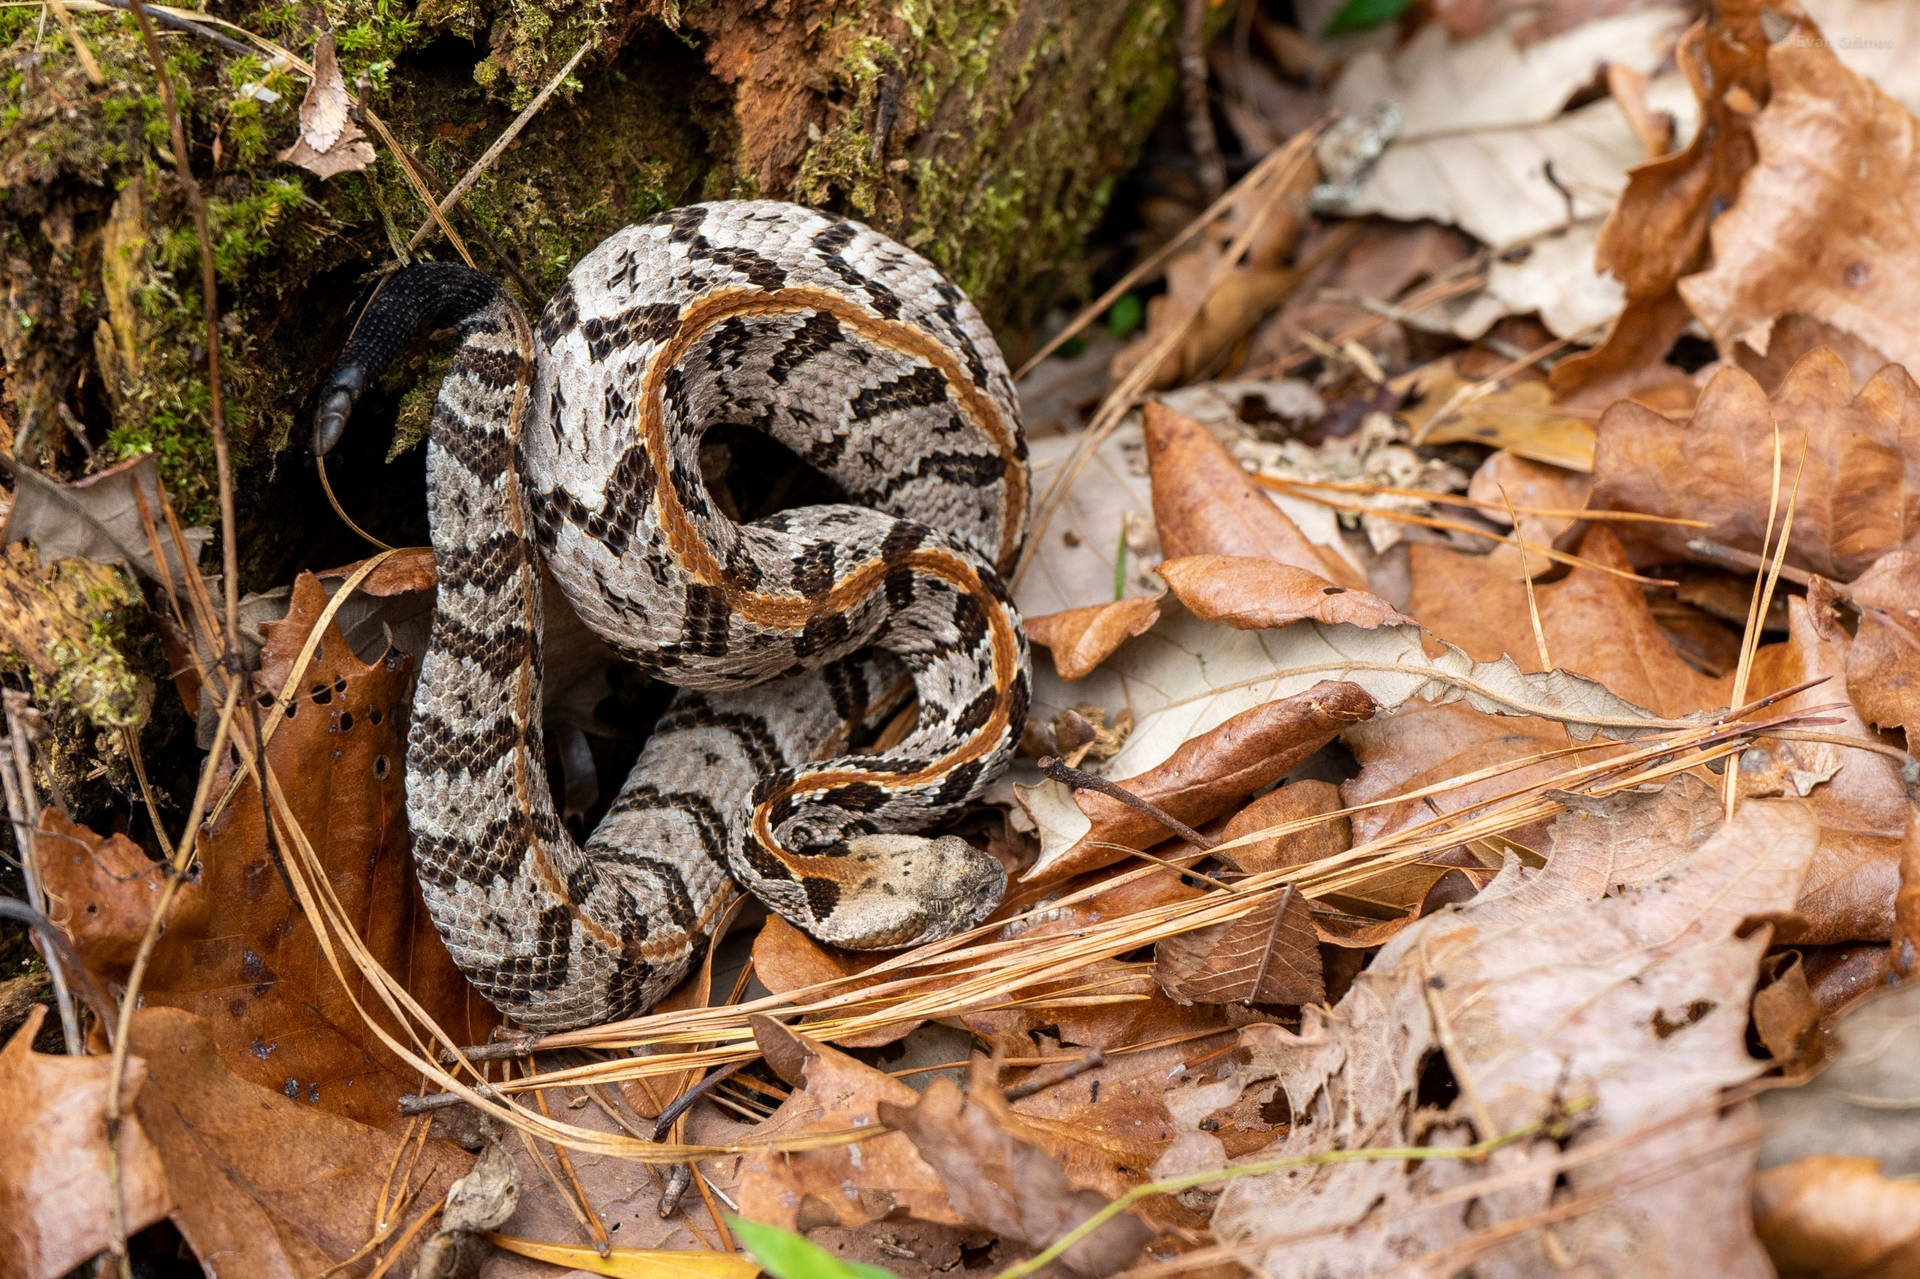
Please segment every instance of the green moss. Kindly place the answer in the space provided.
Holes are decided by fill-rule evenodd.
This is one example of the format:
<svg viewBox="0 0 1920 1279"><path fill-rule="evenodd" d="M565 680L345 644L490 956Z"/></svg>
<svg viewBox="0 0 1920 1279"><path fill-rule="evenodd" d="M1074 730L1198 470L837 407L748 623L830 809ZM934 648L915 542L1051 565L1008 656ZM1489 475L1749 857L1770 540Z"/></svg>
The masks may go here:
<svg viewBox="0 0 1920 1279"><path fill-rule="evenodd" d="M1014 0L798 0L788 21L803 46L790 56L821 73L804 91L826 107L802 149L766 181L737 133L732 92L706 63L720 23L740 16L695 0L322 0L349 81L359 84L439 190L449 188L583 41L617 31L627 52L589 60L464 198L459 221L477 266L526 281L524 303L535 310L576 260L614 228L694 199L763 196L834 206L894 231L955 275L994 319L1024 321L1037 307L1024 286L1060 274L1172 89L1175 0L1115 0L1108 11L1074 0L1058 32L1031 39L1032 16ZM8 258L33 264L31 284L12 291L0 331L19 423L44 431L85 384L98 399L93 418L115 456L151 449L185 519L210 523L214 509L197 239L174 185L167 127L143 45L125 15L80 15L79 26L107 81L89 85L55 23L41 36L33 11L0 9L0 38L13 46L0 74L0 232ZM257 57L174 36L165 41L213 226L229 427L243 497L244 559L275 581L309 528L263 517L290 484L310 503L303 469L279 466L328 354L339 347L373 265L391 259L421 219L421 202L384 143L372 168L323 182L273 159L295 137L302 82ZM314 11L289 0L238 0L223 16L310 54ZM124 273L118 286L103 263L103 213L130 184L145 185ZM123 367L99 368L100 329L112 319ZM424 422L420 395L408 392L399 439L410 439ZM453 257L436 230L416 252Z"/></svg>

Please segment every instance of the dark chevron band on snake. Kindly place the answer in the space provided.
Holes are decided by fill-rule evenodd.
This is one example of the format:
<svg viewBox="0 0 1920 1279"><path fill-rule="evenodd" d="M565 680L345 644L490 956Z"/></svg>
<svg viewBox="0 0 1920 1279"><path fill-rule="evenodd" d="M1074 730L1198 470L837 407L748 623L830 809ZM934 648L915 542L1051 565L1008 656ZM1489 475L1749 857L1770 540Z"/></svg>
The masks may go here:
<svg viewBox="0 0 1920 1279"><path fill-rule="evenodd" d="M463 267L428 263L396 272L375 296L324 389L314 449L333 448L359 394L422 326L457 324L462 339L432 413L427 503L439 581L435 615L416 690L407 751L407 808L426 905L457 963L488 999L524 1026L553 1030L636 1015L679 981L737 884L822 941L850 948L902 948L972 927L996 905L1006 885L1000 864L957 837L916 835L957 812L1004 769L1024 723L1029 695L1027 646L1002 577L1025 536L1029 481L1014 389L994 340L966 296L920 256L867 227L787 204L733 201L683 208L617 232L582 261L546 308L537 332L490 278ZM627 659L680 689L608 812L581 847L558 819L542 763L542 565L583 620ZM707 491L697 457L704 433L725 424L767 433L833 479L851 502L793 509L751 524L730 521ZM918 696L917 722L901 742L875 754L842 753L905 668Z"/></svg>

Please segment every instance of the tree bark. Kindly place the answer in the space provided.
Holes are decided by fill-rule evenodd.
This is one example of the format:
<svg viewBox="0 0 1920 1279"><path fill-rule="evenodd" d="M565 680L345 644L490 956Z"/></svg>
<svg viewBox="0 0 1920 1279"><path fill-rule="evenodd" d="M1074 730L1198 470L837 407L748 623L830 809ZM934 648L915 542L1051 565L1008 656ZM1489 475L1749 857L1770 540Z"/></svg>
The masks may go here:
<svg viewBox="0 0 1920 1279"><path fill-rule="evenodd" d="M851 214L895 234L952 273L1002 331L1017 331L1076 278L1077 251L1176 86L1180 0L486 0L458 6L446 0L325 0L348 82L442 196L583 43L587 58L449 215L479 266L512 282L531 312L584 252L619 226L698 198L786 198ZM127 14L76 14L72 30L92 57L78 57L64 29L30 9L0 10L12 75L0 120L0 278L7 296L0 341L8 372L5 403L23 461L74 474L94 455L154 449L174 498L191 521L207 519L213 499L196 245L167 150L153 72ZM295 464L312 391L378 268L393 261L428 215L391 148L364 119L377 156L369 168L322 180L274 157L294 140L305 79L229 47L237 29L210 23L164 37L216 239L229 421L240 461L242 545L251 578L272 579L312 541L297 512L319 510L312 474ZM313 8L245 0L219 11L236 25L310 57L317 32ZM424 394L391 392L383 408L405 427L424 422ZM454 257L440 230L431 228L415 256Z"/></svg>

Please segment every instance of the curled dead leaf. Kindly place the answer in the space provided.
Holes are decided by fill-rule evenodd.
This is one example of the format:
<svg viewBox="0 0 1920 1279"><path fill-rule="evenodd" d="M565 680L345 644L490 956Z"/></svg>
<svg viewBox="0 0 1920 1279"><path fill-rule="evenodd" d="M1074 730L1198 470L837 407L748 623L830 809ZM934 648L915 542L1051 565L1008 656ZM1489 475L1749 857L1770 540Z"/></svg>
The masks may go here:
<svg viewBox="0 0 1920 1279"><path fill-rule="evenodd" d="M1314 571L1268 559L1225 555L1193 555L1163 561L1157 569L1177 597L1195 616L1243 629L1278 627L1304 619L1366 628L1411 623L1410 619L1373 593L1333 584Z"/></svg>
<svg viewBox="0 0 1920 1279"><path fill-rule="evenodd" d="M1294 695L1256 705L1181 743L1146 772L1120 778L1116 784L1190 825L1218 816L1246 796L1266 788L1350 726L1371 716L1379 707L1366 690L1352 683L1326 682ZM1108 865L1169 838L1169 832L1153 818L1106 794L1083 790L1069 791L1058 781L1019 790L1020 800L1043 830L1043 854L1025 879L1050 880Z"/></svg>
<svg viewBox="0 0 1920 1279"><path fill-rule="evenodd" d="M1251 478L1211 431L1155 401L1144 406L1143 419L1155 517L1164 554L1170 558L1206 554L1260 557L1302 567L1348 589L1365 590L1368 583L1340 556L1311 542Z"/></svg>
<svg viewBox="0 0 1920 1279"><path fill-rule="evenodd" d="M342 173L364 170L375 158L374 150L351 116L351 102L337 58L334 35L330 29L320 34L313 54L313 76L299 109L300 136L277 157L311 171L323 180Z"/></svg>
<svg viewBox="0 0 1920 1279"><path fill-rule="evenodd" d="M1070 681L1086 677L1121 644L1151 628L1159 620L1159 595L1118 600L1024 619L1029 640L1049 648L1059 678Z"/></svg>
<svg viewBox="0 0 1920 1279"><path fill-rule="evenodd" d="M122 1121L113 1151L108 1144L106 1101L111 1065L105 1056L58 1056L33 1052L32 1044L47 1010L38 1005L0 1051L0 1113L7 1117L0 1129L0 1273L24 1279L57 1279L107 1247L113 1238L112 1179L118 1178L127 1229L134 1232L165 1217L174 1203L162 1157L138 1120ZM146 1074L146 1061L130 1056L123 1068L122 1101L138 1100Z"/></svg>

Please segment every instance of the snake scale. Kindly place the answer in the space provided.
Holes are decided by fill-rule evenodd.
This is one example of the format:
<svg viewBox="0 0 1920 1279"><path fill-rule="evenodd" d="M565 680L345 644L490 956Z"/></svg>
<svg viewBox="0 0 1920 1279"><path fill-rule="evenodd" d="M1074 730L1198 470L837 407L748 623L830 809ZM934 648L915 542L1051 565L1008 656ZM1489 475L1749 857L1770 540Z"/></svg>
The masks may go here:
<svg viewBox="0 0 1920 1279"><path fill-rule="evenodd" d="M1007 765L1030 701L1027 645L1003 578L1025 536L1029 483L1015 390L994 340L965 294L924 259L870 227L786 204L740 200L684 207L618 231L579 262L535 328L490 277L462 266L422 263L393 274L372 300L322 390L314 450L333 448L360 393L423 325L456 326L462 337L433 409L427 457L428 511L439 592L408 725L406 807L427 908L459 967L490 1001L525 1027L557 1030L640 1013L681 978L737 884L818 939L847 948L895 948L944 937L979 922L1005 891L1000 863L957 837L914 834L957 812ZM541 721L543 564L582 620L628 661L679 688L603 820L579 846L558 818L545 773ZM833 480L848 499L737 524L713 498L698 465L702 436L722 424L763 431ZM917 722L897 745L862 755L847 748L903 666L918 696Z"/></svg>

